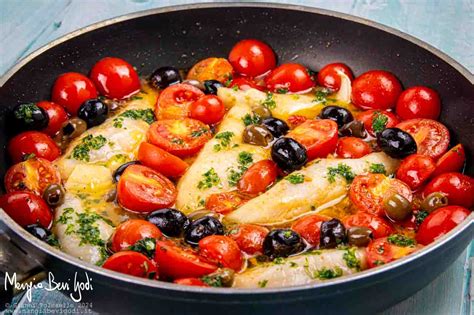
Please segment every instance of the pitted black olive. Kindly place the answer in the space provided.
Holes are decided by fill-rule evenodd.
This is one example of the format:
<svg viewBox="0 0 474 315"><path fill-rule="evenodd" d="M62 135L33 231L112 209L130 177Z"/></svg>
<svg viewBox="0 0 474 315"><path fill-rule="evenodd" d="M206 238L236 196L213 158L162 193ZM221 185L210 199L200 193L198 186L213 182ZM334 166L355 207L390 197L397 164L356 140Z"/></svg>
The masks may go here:
<svg viewBox="0 0 474 315"><path fill-rule="evenodd" d="M18 104L13 110L13 120L12 125L19 130L40 130L46 128L49 122L49 117L45 110L41 108L34 103Z"/></svg>
<svg viewBox="0 0 474 315"><path fill-rule="evenodd" d="M166 66L165 67L161 67L155 70L150 77L150 84L156 88L164 89L169 86L178 83L182 81L181 76L178 70L172 67Z"/></svg>
<svg viewBox="0 0 474 315"><path fill-rule="evenodd" d="M100 125L106 120L108 112L108 108L105 103L98 99L91 99L84 102L80 107L78 111L78 117L82 119L87 123L87 127L89 128Z"/></svg>
<svg viewBox="0 0 474 315"><path fill-rule="evenodd" d="M283 137L274 142L272 146L271 153L272 158L275 163L284 171L288 173L299 169L304 166L307 161L306 149L294 139Z"/></svg>
<svg viewBox="0 0 474 315"><path fill-rule="evenodd" d="M351 136L359 138L366 138L367 134L363 122L355 120L352 121L339 128L338 133L339 131L339 136Z"/></svg>
<svg viewBox="0 0 474 315"><path fill-rule="evenodd" d="M193 222L188 226L185 232L184 238L187 243L193 245L197 245L202 238L212 235L224 235L224 228L221 222L217 219L213 217L209 216L205 216Z"/></svg>
<svg viewBox="0 0 474 315"><path fill-rule="evenodd" d="M326 221L321 224L320 231L320 248L334 248L341 244L345 243L346 237L346 230L344 226L340 220L336 219L331 219L333 220Z"/></svg>
<svg viewBox="0 0 474 315"><path fill-rule="evenodd" d="M49 237L51 234L51 232L40 225L37 224L27 225L26 229L28 232L37 238L43 241L47 241Z"/></svg>
<svg viewBox="0 0 474 315"><path fill-rule="evenodd" d="M400 159L417 152L417 145L413 137L408 133L398 128L387 128L379 134L377 138L377 142L379 146L385 153L391 157Z"/></svg>
<svg viewBox="0 0 474 315"><path fill-rule="evenodd" d="M328 119L332 120L336 122L339 128L343 127L346 124L352 121L353 121L353 117L352 113L348 110L342 107L336 106L328 106L324 108L323 109L320 114L320 117L324 119Z"/></svg>
<svg viewBox="0 0 474 315"><path fill-rule="evenodd" d="M49 206L54 207L56 207L62 204L64 200L65 194L64 190L62 186L58 184L51 184L44 190L43 194L43 198Z"/></svg>
<svg viewBox="0 0 474 315"><path fill-rule="evenodd" d="M131 161L126 163L125 163L118 167L113 174L113 180L114 182L118 182L121 176L127 167L131 165L140 164L140 162L138 161Z"/></svg>
<svg viewBox="0 0 474 315"><path fill-rule="evenodd" d="M217 95L217 92L218 88L225 86L220 82L216 80L207 80L203 82L204 86L204 90L205 94L210 94Z"/></svg>
<svg viewBox="0 0 474 315"><path fill-rule="evenodd" d="M283 121L279 119L270 117L263 120L262 123L272 134L275 138L278 138L285 135L289 130L289 128L287 124Z"/></svg>
<svg viewBox="0 0 474 315"><path fill-rule="evenodd" d="M279 257L287 257L294 254L298 253L304 250L305 246L299 234L294 231L290 229L274 229L268 233L264 240L263 245L263 253L273 259Z"/></svg>
<svg viewBox="0 0 474 315"><path fill-rule="evenodd" d="M148 214L146 220L158 227L162 233L168 236L173 237L177 237L183 234L185 229L187 228L190 223L189 219L180 211L175 209L169 208L159 209Z"/></svg>

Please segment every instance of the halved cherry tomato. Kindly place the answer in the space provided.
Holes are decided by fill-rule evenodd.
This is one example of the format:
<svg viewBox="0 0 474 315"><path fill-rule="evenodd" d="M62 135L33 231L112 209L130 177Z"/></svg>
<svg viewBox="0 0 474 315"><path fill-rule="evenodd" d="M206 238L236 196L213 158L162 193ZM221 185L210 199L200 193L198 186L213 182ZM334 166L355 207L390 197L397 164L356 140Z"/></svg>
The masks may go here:
<svg viewBox="0 0 474 315"><path fill-rule="evenodd" d="M352 81L354 78L352 72L348 66L342 63L333 63L325 66L320 70L317 76L318 81L319 85L330 89L337 92L340 88L341 82L340 72L344 74Z"/></svg>
<svg viewBox="0 0 474 315"><path fill-rule="evenodd" d="M261 75L275 68L276 64L276 58L275 54L270 46L258 40L252 39L246 39L238 42L232 49L228 58L235 71L240 74L253 77Z"/></svg>
<svg viewBox="0 0 474 315"><path fill-rule="evenodd" d="M221 121L225 114L225 107L221 100L217 96L213 95L205 95L192 103L190 106L190 117L201 121L206 124L215 124Z"/></svg>
<svg viewBox="0 0 474 315"><path fill-rule="evenodd" d="M159 266L161 275L170 278L175 279L193 277L200 277L213 272L217 269L216 265L200 255L195 251L190 248L181 246L170 240L163 240L163 239L156 242L155 260Z"/></svg>
<svg viewBox="0 0 474 315"><path fill-rule="evenodd" d="M333 153L336 147L338 139L338 130L337 123L328 119L322 120L308 120L289 132L286 136L294 139L306 148L308 160L312 160L316 158L325 158L328 154Z"/></svg>
<svg viewBox="0 0 474 315"><path fill-rule="evenodd" d="M199 241L199 247L201 255L209 260L217 263L218 265L238 271L242 268L243 262L242 254L238 245L233 239L227 236L219 235L212 235L204 238Z"/></svg>
<svg viewBox="0 0 474 315"><path fill-rule="evenodd" d="M289 63L288 64L284 64L271 71L269 75L265 78L265 82L267 89L273 92L278 92L282 90L289 92L300 92L305 91L313 87L314 85L312 78L308 72L308 69L299 64Z"/></svg>
<svg viewBox="0 0 474 315"><path fill-rule="evenodd" d="M292 115L288 117L288 122L291 128L291 129L295 128L303 123L308 120L308 118L304 116L298 115Z"/></svg>
<svg viewBox="0 0 474 315"><path fill-rule="evenodd" d="M101 94L112 99L124 99L136 93L140 90L140 80L136 71L129 63L122 59L113 57L105 57L97 62L92 68L90 75L91 80L92 80Z"/></svg>
<svg viewBox="0 0 474 315"><path fill-rule="evenodd" d="M355 137L344 137L340 139L339 138L336 149L336 152L339 157L352 159L356 158L360 158L368 154L372 151L370 147L366 142L359 138Z"/></svg>
<svg viewBox="0 0 474 315"><path fill-rule="evenodd" d="M263 253L263 242L265 238L269 231L268 229L262 226L257 225L253 224L241 224L235 228L230 231L228 236L235 240L238 245L240 249L246 253L251 255L259 253Z"/></svg>
<svg viewBox="0 0 474 315"><path fill-rule="evenodd" d="M42 131L51 136L54 136L61 128L64 122L68 121L68 116L66 112L62 106L53 102L43 101L37 102L37 106L45 110L49 118L48 126L44 129Z"/></svg>
<svg viewBox="0 0 474 315"><path fill-rule="evenodd" d="M381 132L383 129L395 127L400 121L392 112L376 110L368 110L357 114L357 120L362 121L366 130L371 136L375 136L377 134L374 130L374 118L376 123L376 130L379 129L378 132Z"/></svg>
<svg viewBox="0 0 474 315"><path fill-rule="evenodd" d="M178 177L184 174L187 169L189 165L178 157L169 153L162 149L154 145L144 142L140 144L138 151L137 158L143 165L150 167L156 171L168 177Z"/></svg>
<svg viewBox="0 0 474 315"><path fill-rule="evenodd" d="M415 245L411 246L400 246L390 243L387 237L383 237L375 240L369 244L366 250L367 254L367 261L369 268L371 268L388 263L395 260L408 255L416 251L419 248Z"/></svg>
<svg viewBox="0 0 474 315"><path fill-rule="evenodd" d="M197 88L189 84L175 84L168 87L161 92L157 100L155 110L155 114L158 120L173 119L180 119L188 117L190 113L190 105L195 101L204 96L204 92Z"/></svg>
<svg viewBox="0 0 474 315"><path fill-rule="evenodd" d="M238 78L233 78L229 86L229 88L237 87L241 90L245 91L252 88L257 89L262 91L266 88L265 87L258 85L252 78L246 77L236 77Z"/></svg>
<svg viewBox="0 0 474 315"><path fill-rule="evenodd" d="M427 245L431 243L454 228L470 215L471 211L463 207L457 206L446 206L435 210L427 216L421 224L417 232L416 237L417 242L423 245Z"/></svg>
<svg viewBox="0 0 474 315"><path fill-rule="evenodd" d="M67 111L72 115L76 116L79 108L86 100L97 98L97 89L89 78L79 73L69 72L61 75L57 78L53 86L52 93L52 101L66 108Z"/></svg>
<svg viewBox="0 0 474 315"><path fill-rule="evenodd" d="M464 148L462 144L458 144L443 155L439 159L436 164L436 168L432 175L432 176L436 176L440 175L444 173L452 172L456 172L460 171L463 167L465 163L466 158L465 156L465 152Z"/></svg>
<svg viewBox="0 0 474 315"><path fill-rule="evenodd" d="M353 104L362 109L374 109L385 110L394 107L398 98L402 91L402 86L396 77L390 72L379 70L372 70L362 74L353 81L352 86L352 93L351 97Z"/></svg>
<svg viewBox="0 0 474 315"><path fill-rule="evenodd" d="M212 57L200 61L193 66L190 70L187 75L187 80L196 80L200 81L211 80L216 80L225 83L228 79L232 77L233 72L233 68L227 59L223 58Z"/></svg>
<svg viewBox="0 0 474 315"><path fill-rule="evenodd" d="M399 123L396 127L408 132L413 137L417 144L417 153L429 156L436 159L446 152L449 145L450 137L448 129L442 123L429 119L411 119Z"/></svg>
<svg viewBox="0 0 474 315"><path fill-rule="evenodd" d="M172 205L176 201L177 192L173 183L161 174L148 167L141 165L131 165L126 168L117 185L117 200L121 206L130 211L146 213Z"/></svg>
<svg viewBox="0 0 474 315"><path fill-rule="evenodd" d="M256 195L265 191L268 187L274 183L278 175L278 168L275 162L271 160L261 160L251 165L244 173L241 178L238 182L237 187L240 192L252 195Z"/></svg>
<svg viewBox="0 0 474 315"><path fill-rule="evenodd" d="M177 279L173 281L174 283L182 285L195 286L207 287L210 286L201 280L202 279L196 278L180 278L182 279Z"/></svg>
<svg viewBox="0 0 474 315"><path fill-rule="evenodd" d="M399 117L404 120L419 118L424 118L436 120L439 117L441 109L441 103L439 95L433 90L424 86L416 86L407 89L399 96L396 107L396 112Z"/></svg>
<svg viewBox="0 0 474 315"><path fill-rule="evenodd" d="M18 163L10 167L6 174L4 179L5 183L6 192L17 191L29 191L41 196L46 188L51 184L61 184L61 178L57 169L48 160L41 158L32 158L22 162Z"/></svg>
<svg viewBox="0 0 474 315"><path fill-rule="evenodd" d="M419 154L412 154L404 159L400 165L396 173L396 177L406 183L413 190L419 188L432 175L435 169L435 162L431 157Z"/></svg>
<svg viewBox="0 0 474 315"><path fill-rule="evenodd" d="M21 162L26 156L34 154L34 156L45 159L49 161L53 161L61 155L61 151L57 145L49 136L44 133L36 131L27 131L17 135L10 140L8 146L8 151L11 158L14 163Z"/></svg>
<svg viewBox="0 0 474 315"><path fill-rule="evenodd" d="M320 242L320 227L322 222L329 219L326 217L315 214L311 215L305 216L296 221L292 224L291 229L298 233L302 237L312 246L318 246Z"/></svg>
<svg viewBox="0 0 474 315"><path fill-rule="evenodd" d="M471 208L474 204L474 179L471 177L460 173L453 172L449 173L445 173L437 176L430 181L426 186L423 192L423 196L425 197L434 192L441 192L447 196L449 205L456 205Z"/></svg>
<svg viewBox="0 0 474 315"><path fill-rule="evenodd" d="M139 277L153 279L158 279L158 269L155 262L149 259L144 255L138 252L132 251L122 251L114 254L107 259L102 266L103 268L126 274Z"/></svg>
<svg viewBox="0 0 474 315"><path fill-rule="evenodd" d="M141 219L130 219L118 225L112 237L111 246L112 251L117 252L124 250L129 249L129 247L135 245L137 242L146 238L152 238L156 239L162 236L161 231L153 224L145 220Z"/></svg>
<svg viewBox="0 0 474 315"><path fill-rule="evenodd" d="M344 225L346 228L355 227L366 227L371 229L373 233L373 236L375 239L387 236L394 233L394 229L389 221L369 213L362 212L358 212L354 214L347 217L344 221Z"/></svg>
<svg viewBox="0 0 474 315"><path fill-rule="evenodd" d="M16 222L23 227L34 224L38 224L47 229L50 229L53 219L52 212L44 200L40 197L30 192L26 192L14 191L15 192L10 192L0 197L0 207L4 209L7 214Z"/></svg>
<svg viewBox="0 0 474 315"><path fill-rule="evenodd" d="M149 142L179 157L184 157L192 155L198 152L212 136L211 132L208 126L201 122L194 119L186 118L179 120L164 120L153 123L148 130L147 135Z"/></svg>
<svg viewBox="0 0 474 315"><path fill-rule="evenodd" d="M234 210L243 204L248 201L248 197L247 197L236 191L227 192L212 194L207 198L205 205L206 209L219 213L225 214L230 212Z"/></svg>
<svg viewBox="0 0 474 315"><path fill-rule="evenodd" d="M363 175L356 176L350 187L349 196L354 205L361 211L384 217L384 208L383 204L385 198L394 193L397 193L401 195L411 202L413 198L410 187L402 181L395 179L393 179L381 174L369 174Z"/></svg>

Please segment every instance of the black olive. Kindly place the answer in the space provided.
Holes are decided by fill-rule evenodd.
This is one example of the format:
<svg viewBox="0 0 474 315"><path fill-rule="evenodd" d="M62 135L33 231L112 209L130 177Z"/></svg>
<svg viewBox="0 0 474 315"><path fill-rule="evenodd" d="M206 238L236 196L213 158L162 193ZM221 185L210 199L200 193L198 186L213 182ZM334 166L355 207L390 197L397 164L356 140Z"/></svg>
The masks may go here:
<svg viewBox="0 0 474 315"><path fill-rule="evenodd" d="M282 170L288 173L299 169L304 166L307 161L307 157L306 150L303 146L296 141L290 138L283 137L275 141L272 146L271 153L272 158Z"/></svg>
<svg viewBox="0 0 474 315"><path fill-rule="evenodd" d="M168 236L173 237L177 237L183 234L184 230L187 228L190 223L188 217L180 211L175 209L169 208L159 209L148 214L146 220L158 227L162 233Z"/></svg>
<svg viewBox="0 0 474 315"><path fill-rule="evenodd" d="M91 99L84 102L80 107L78 111L78 117L82 119L87 123L87 127L90 128L102 124L106 120L108 112L108 108L105 103L98 99Z"/></svg>
<svg viewBox="0 0 474 315"><path fill-rule="evenodd" d="M118 182L121 176L127 167L131 165L140 164L140 162L138 161L132 161L125 163L120 166L114 171L113 176L113 180L114 182Z"/></svg>
<svg viewBox="0 0 474 315"><path fill-rule="evenodd" d="M40 130L46 128L49 122L49 117L45 110L41 108L34 103L18 104L13 110L13 118L12 125L19 130Z"/></svg>
<svg viewBox="0 0 474 315"><path fill-rule="evenodd" d="M204 82L204 90L205 94L210 94L217 95L217 92L218 88L225 86L220 82L216 80L207 80L205 81Z"/></svg>
<svg viewBox="0 0 474 315"><path fill-rule="evenodd" d="M371 229L366 227L361 227L355 226L357 227L350 227L347 231L348 244L354 246L360 247L364 247L368 245L372 239L373 237L373 233Z"/></svg>
<svg viewBox="0 0 474 315"><path fill-rule="evenodd" d="M75 117L70 119L62 125L62 129L61 130L62 135L65 136L70 139L73 139L83 134L87 129L87 123L83 120L79 118Z"/></svg>
<svg viewBox="0 0 474 315"><path fill-rule="evenodd" d="M40 225L36 224L34 224L26 226L26 230L31 234L37 238L43 241L47 241L50 235L51 235L50 231L46 229Z"/></svg>
<svg viewBox="0 0 474 315"><path fill-rule="evenodd" d="M61 205L63 203L65 194L64 190L62 186L58 184L51 184L44 190L43 194L43 198L49 206L54 207Z"/></svg>
<svg viewBox="0 0 474 315"><path fill-rule="evenodd" d="M275 138L281 137L282 136L286 134L289 130L289 128L287 124L283 121L279 119L271 117L272 118L267 118L263 120L262 124L270 131Z"/></svg>
<svg viewBox="0 0 474 315"><path fill-rule="evenodd" d="M150 84L156 88L164 89L169 86L178 83L182 81L181 76L179 72L176 68L165 66L166 67L161 67L155 70L150 77Z"/></svg>
<svg viewBox="0 0 474 315"><path fill-rule="evenodd" d="M293 254L299 253L304 250L305 246L299 234L294 231L290 229L274 229L268 233L264 240L263 245L263 253L273 259L279 257L287 257Z"/></svg>
<svg viewBox="0 0 474 315"><path fill-rule="evenodd" d="M361 121L354 120L342 126L338 131L340 137L341 136L351 136L361 138L366 138L367 134L364 125Z"/></svg>
<svg viewBox="0 0 474 315"><path fill-rule="evenodd" d="M346 236L346 230L344 226L339 219L332 219L328 221L324 221L321 225L320 230L320 248L334 248L341 244L345 242Z"/></svg>
<svg viewBox="0 0 474 315"><path fill-rule="evenodd" d="M224 229L222 223L217 219L213 217L209 216L205 216L193 222L188 226L185 232L184 238L186 242L192 245L197 245L200 240L207 236L214 235L224 235Z"/></svg>
<svg viewBox="0 0 474 315"><path fill-rule="evenodd" d="M332 120L336 122L339 128L352 121L353 121L353 116L350 111L344 108L337 106L328 106L324 108L323 109L320 114L320 117L324 119L328 119Z"/></svg>
<svg viewBox="0 0 474 315"><path fill-rule="evenodd" d="M388 155L393 158L398 158L400 159L417 152L417 145L413 137L408 133L398 128L386 128L379 134L377 138L377 142L380 148Z"/></svg>

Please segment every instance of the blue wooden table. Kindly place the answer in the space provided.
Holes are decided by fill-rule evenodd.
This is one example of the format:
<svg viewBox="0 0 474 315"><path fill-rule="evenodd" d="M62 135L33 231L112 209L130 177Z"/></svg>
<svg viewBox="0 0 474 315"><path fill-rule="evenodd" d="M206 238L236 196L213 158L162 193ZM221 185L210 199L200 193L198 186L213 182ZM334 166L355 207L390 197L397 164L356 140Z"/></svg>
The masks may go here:
<svg viewBox="0 0 474 315"><path fill-rule="evenodd" d="M0 0L0 75L22 58L41 46L69 32L98 21L129 13L158 7L197 2L181 0L4 0ZM269 2L283 2L317 7L351 14L373 20L400 30L423 40L451 56L472 72L474 72L474 0L468 0L350 0L317 1L313 0L283 1L274 0ZM472 244L456 261L451 267L428 286L403 302L383 312L383 314L472 314L473 301L469 293L471 272L474 259L474 247ZM50 311L61 308L78 308L70 300L57 293L48 293L37 289L33 294L33 299L30 303L24 298L18 301L17 313L33 309L38 311L47 304Z"/></svg>

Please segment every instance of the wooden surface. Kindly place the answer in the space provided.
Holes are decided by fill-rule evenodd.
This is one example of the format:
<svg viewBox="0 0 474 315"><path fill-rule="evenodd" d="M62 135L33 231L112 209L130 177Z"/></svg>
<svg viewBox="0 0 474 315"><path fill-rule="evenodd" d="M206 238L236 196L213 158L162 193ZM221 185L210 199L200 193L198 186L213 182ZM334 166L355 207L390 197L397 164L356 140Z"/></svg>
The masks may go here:
<svg viewBox="0 0 474 315"><path fill-rule="evenodd" d="M23 57L45 44L67 33L87 25L109 18L133 12L170 5L192 3L196 1L171 0L165 1L134 0L0 0L0 75ZM373 20L400 30L423 40L451 56L472 72L474 72L474 0L426 0L422 1L408 0L353 0L312 1L308 0L290 1L274 1L273 2L291 3L317 7L351 14ZM428 286L410 298L387 310L382 314L471 314L472 301L469 292L474 250L472 244L456 261L449 269ZM71 303L60 294L35 290L32 303ZM19 310L31 309L23 298ZM397 288L387 288L388 292Z"/></svg>

